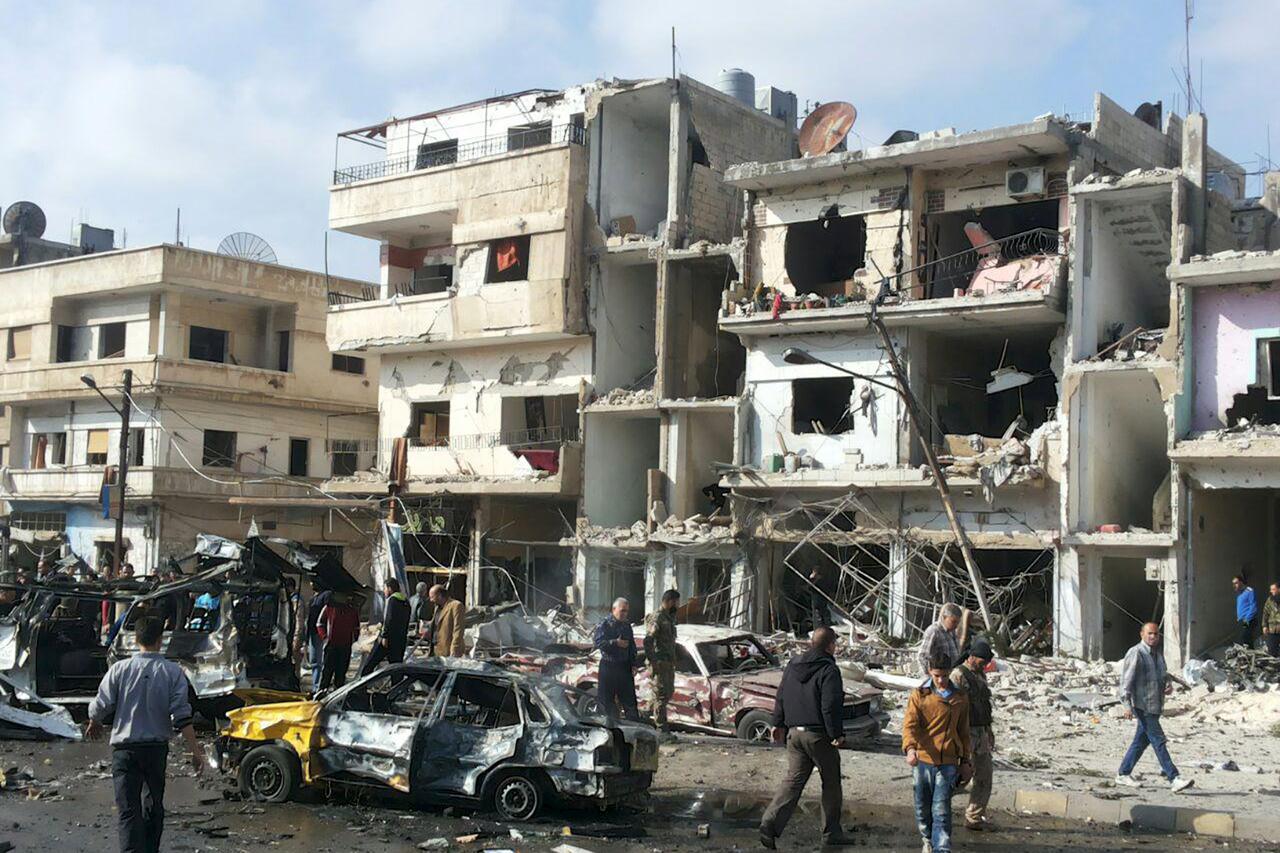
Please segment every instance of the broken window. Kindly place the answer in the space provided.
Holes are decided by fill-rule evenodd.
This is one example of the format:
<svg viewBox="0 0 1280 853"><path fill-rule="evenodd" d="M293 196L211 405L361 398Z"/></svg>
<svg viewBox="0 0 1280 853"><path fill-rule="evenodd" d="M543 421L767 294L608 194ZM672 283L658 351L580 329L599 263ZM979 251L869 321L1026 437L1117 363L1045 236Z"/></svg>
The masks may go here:
<svg viewBox="0 0 1280 853"><path fill-rule="evenodd" d="M1268 390L1268 397L1272 399L1280 398L1280 338L1260 341L1259 365L1258 376L1267 376Z"/></svg>
<svg viewBox="0 0 1280 853"><path fill-rule="evenodd" d="M231 431L205 429L203 435L202 465L209 467L219 467L234 468L236 464L236 433Z"/></svg>
<svg viewBox="0 0 1280 853"><path fill-rule="evenodd" d="M526 688L521 687L520 692L528 723L537 724L544 724L548 722L548 715L538 699Z"/></svg>
<svg viewBox="0 0 1280 853"><path fill-rule="evenodd" d="M190 327L189 351L189 358L193 359L219 363L225 363L227 354L229 333L224 330L205 327L194 326Z"/></svg>
<svg viewBox="0 0 1280 853"><path fill-rule="evenodd" d="M334 353L331 358L331 369L335 371L347 373L355 375L363 375L365 371L365 360L360 357L351 356Z"/></svg>
<svg viewBox="0 0 1280 853"><path fill-rule="evenodd" d="M433 142L423 143L418 146L415 166L417 170L456 163L458 158L458 142L455 138Z"/></svg>
<svg viewBox="0 0 1280 853"><path fill-rule="evenodd" d="M826 434L844 433L853 429L851 402L854 386L853 378L816 378L793 380L792 385L792 433L797 434L811 433Z"/></svg>
<svg viewBox="0 0 1280 853"><path fill-rule="evenodd" d="M499 728L517 725L521 722L514 685L509 681L502 679L491 679L459 674L456 679L442 718L454 724L484 728Z"/></svg>
<svg viewBox="0 0 1280 853"><path fill-rule="evenodd" d="M528 265L530 242L530 235L520 235L491 241L488 247L488 259L485 279L485 283L500 283L526 280L528 276Z"/></svg>
<svg viewBox="0 0 1280 853"><path fill-rule="evenodd" d="M443 671L432 671L418 675L407 675L402 672L387 673L373 678L354 688L344 700L344 710L348 711L416 718L434 706L443 678Z"/></svg>
<svg viewBox="0 0 1280 853"><path fill-rule="evenodd" d="M56 333L55 362L64 363L74 361L74 337L77 330L73 326L57 325Z"/></svg>
<svg viewBox="0 0 1280 853"><path fill-rule="evenodd" d="M13 327L8 330L7 347L7 359L11 361L18 360L26 360L30 358L31 344L31 325L18 327Z"/></svg>
<svg viewBox="0 0 1280 853"><path fill-rule="evenodd" d="M94 429L88 431L86 449L86 465L105 465L107 460L109 441L109 432L105 429Z"/></svg>
<svg viewBox="0 0 1280 853"><path fill-rule="evenodd" d="M677 644L675 648L676 652L676 658L674 664L674 668L676 672L682 674L699 676L702 674L696 662L693 657L684 646Z"/></svg>
<svg viewBox="0 0 1280 853"><path fill-rule="evenodd" d="M308 476L309 448L309 440L305 438L291 438L289 446L289 476L304 477Z"/></svg>
<svg viewBox="0 0 1280 853"><path fill-rule="evenodd" d="M798 293L815 293L826 296L846 294L845 284L865 263L866 225L864 216L840 216L836 206L832 205L816 220L795 223L787 227L784 250L784 260L787 276Z"/></svg>
<svg viewBox="0 0 1280 853"><path fill-rule="evenodd" d="M32 468L42 469L52 465L66 465L66 432L54 432L34 434L32 442Z"/></svg>
<svg viewBox="0 0 1280 853"><path fill-rule="evenodd" d="M552 123L548 120L540 122L513 126L508 129L508 151L513 151L550 144L551 140Z"/></svg>
<svg viewBox="0 0 1280 853"><path fill-rule="evenodd" d="M412 295L420 295L446 292L452 284L453 267L449 264L424 264L414 268L411 286Z"/></svg>
<svg viewBox="0 0 1280 853"><path fill-rule="evenodd" d="M449 401L418 402L411 405L411 425L408 437L412 445L430 447L447 446L450 432Z"/></svg>
<svg viewBox="0 0 1280 853"><path fill-rule="evenodd" d="M700 643L697 647L709 675L740 673L777 666L777 661L751 636L743 636L716 642Z"/></svg>
<svg viewBox="0 0 1280 853"><path fill-rule="evenodd" d="M283 372L288 372L290 368L291 348L291 331L287 330L281 330L276 332L277 342L277 363L276 370Z"/></svg>
<svg viewBox="0 0 1280 853"><path fill-rule="evenodd" d="M359 441L350 439L333 439L331 446L331 475L335 477L353 476L359 467L358 463Z"/></svg>
<svg viewBox="0 0 1280 853"><path fill-rule="evenodd" d="M99 326L99 338L98 357L102 359L123 358L125 354L126 340L126 324L122 322L103 324Z"/></svg>
<svg viewBox="0 0 1280 853"><path fill-rule="evenodd" d="M143 466L145 463L145 429L141 428L135 428L130 431L129 448L130 455L129 464L133 466Z"/></svg>

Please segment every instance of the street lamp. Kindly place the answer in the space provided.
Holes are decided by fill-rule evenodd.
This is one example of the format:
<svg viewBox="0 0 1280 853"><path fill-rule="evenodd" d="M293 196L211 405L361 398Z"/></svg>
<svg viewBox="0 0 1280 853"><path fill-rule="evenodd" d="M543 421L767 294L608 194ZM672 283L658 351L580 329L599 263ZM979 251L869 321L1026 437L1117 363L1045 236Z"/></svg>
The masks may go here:
<svg viewBox="0 0 1280 853"><path fill-rule="evenodd" d="M123 387L123 398L121 406L117 407L102 391L92 377L86 374L80 377L83 384L99 395L121 418L121 424L117 481L118 497L114 541L113 569L112 576L119 576L123 565L123 529L125 513L125 496L128 467L132 374L131 369L126 368L122 371Z"/></svg>
<svg viewBox="0 0 1280 853"><path fill-rule="evenodd" d="M918 403L912 393L887 329L878 317L872 317L871 322L880 334L897 385L891 385L873 377L858 373L818 357L807 351L794 347L789 347L783 351L783 361L793 365L820 364L850 376L891 390L901 398L931 473L941 501L962 554L987 630L994 631L985 594L981 586L980 574L972 552L972 546L952 502L948 483L924 429Z"/></svg>

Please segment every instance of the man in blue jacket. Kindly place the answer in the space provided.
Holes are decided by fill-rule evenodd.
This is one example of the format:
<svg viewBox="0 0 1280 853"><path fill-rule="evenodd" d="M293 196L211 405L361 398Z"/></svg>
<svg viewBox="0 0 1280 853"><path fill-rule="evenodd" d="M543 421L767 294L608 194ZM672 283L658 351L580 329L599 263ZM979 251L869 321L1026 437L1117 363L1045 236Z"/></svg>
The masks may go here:
<svg viewBox="0 0 1280 853"><path fill-rule="evenodd" d="M629 621L629 601L620 597L613 602L611 614L597 626L594 632L594 646L601 654L599 673L598 698L603 713L610 719L617 719L620 715L634 721L639 720L633 673L635 668L637 654L632 626Z"/></svg>
<svg viewBox="0 0 1280 853"><path fill-rule="evenodd" d="M1236 644L1251 648L1258 621L1259 611L1255 591L1245 583L1243 576L1237 575L1232 578L1233 587L1236 593L1236 616L1238 627L1238 632Z"/></svg>

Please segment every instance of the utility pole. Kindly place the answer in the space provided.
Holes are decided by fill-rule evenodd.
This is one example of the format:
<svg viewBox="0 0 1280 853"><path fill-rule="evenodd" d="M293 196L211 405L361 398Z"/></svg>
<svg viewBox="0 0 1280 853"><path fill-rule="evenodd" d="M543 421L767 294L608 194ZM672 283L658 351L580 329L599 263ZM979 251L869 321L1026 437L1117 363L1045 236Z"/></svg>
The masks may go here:
<svg viewBox="0 0 1280 853"><path fill-rule="evenodd" d="M129 461L129 446L132 378L132 370L127 368L123 370L123 400L120 408L121 424L117 481L118 494L117 515L115 522L114 553L114 576L119 578L123 565L123 531L125 515L125 503L126 483Z"/></svg>
<svg viewBox="0 0 1280 853"><path fill-rule="evenodd" d="M906 407L911 427L915 431L957 543L960 548L987 631L995 633L996 628L991 618L985 593L982 587L980 573L973 555L971 543L954 507L948 483L935 454L917 402L911 390L888 330L883 321L874 310L870 322L879 334L900 393Z"/></svg>

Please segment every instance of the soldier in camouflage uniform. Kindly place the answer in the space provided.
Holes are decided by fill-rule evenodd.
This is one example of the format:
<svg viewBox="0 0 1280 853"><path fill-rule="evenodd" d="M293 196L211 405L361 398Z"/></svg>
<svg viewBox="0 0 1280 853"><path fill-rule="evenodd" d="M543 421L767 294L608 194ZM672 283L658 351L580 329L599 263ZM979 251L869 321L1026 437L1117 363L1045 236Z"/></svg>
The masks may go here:
<svg viewBox="0 0 1280 853"><path fill-rule="evenodd" d="M652 702L651 713L659 729L663 732L669 732L668 717L668 705L671 700L674 683L674 666L676 654L676 611L679 606L680 597L678 591L671 589L663 594L660 607L655 615L653 627L646 639L646 652L652 684Z"/></svg>

